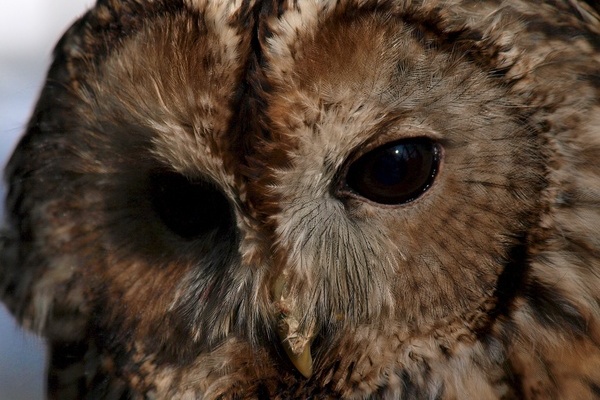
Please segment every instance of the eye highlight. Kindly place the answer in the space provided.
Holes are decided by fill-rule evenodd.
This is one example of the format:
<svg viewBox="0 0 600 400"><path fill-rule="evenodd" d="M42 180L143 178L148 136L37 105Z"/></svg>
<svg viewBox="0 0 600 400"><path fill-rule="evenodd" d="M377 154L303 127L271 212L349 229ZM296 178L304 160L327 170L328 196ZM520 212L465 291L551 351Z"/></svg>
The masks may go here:
<svg viewBox="0 0 600 400"><path fill-rule="evenodd" d="M438 170L440 155L440 147L428 138L412 138L386 144L366 153L351 164L345 178L347 187L359 195L377 203L389 205L407 203L416 199L431 186Z"/></svg>

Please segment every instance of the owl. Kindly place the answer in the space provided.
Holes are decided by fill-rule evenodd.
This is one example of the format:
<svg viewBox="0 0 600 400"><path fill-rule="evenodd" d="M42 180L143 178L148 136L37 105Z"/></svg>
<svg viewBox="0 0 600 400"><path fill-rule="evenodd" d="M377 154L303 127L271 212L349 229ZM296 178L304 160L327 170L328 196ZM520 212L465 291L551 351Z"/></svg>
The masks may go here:
<svg viewBox="0 0 600 400"><path fill-rule="evenodd" d="M39 101L4 174L9 188L0 248L0 297L22 325L46 337L50 348L47 383L48 398L62 399L589 399L600 397L600 6L593 0L99 0L59 40Z"/></svg>

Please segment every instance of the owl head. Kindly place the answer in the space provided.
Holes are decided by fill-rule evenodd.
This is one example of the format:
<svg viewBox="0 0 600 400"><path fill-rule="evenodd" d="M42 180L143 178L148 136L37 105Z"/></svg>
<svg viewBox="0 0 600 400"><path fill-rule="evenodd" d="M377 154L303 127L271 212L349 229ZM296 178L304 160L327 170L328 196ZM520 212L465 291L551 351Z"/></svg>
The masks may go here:
<svg viewBox="0 0 600 400"><path fill-rule="evenodd" d="M23 324L47 337L51 348L48 390L54 397L253 398L482 398L591 396L600 392L600 194L599 21L595 3L568 1L352 1L100 0L59 40L46 82L25 134L6 168L8 213L0 249L0 296Z"/></svg>

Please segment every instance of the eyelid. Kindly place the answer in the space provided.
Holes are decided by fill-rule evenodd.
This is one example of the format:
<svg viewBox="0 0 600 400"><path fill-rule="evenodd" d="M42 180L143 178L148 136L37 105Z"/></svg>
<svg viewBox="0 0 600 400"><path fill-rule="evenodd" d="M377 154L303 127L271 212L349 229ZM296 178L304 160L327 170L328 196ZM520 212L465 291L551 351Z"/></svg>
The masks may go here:
<svg viewBox="0 0 600 400"><path fill-rule="evenodd" d="M357 146L355 151L350 153L346 163L350 164L369 152L388 143L407 139L423 137L443 145L446 141L445 136L440 132L427 125L422 121L415 120L414 118L403 115L390 115L386 116L386 120L379 124L373 130L366 140L362 142Z"/></svg>

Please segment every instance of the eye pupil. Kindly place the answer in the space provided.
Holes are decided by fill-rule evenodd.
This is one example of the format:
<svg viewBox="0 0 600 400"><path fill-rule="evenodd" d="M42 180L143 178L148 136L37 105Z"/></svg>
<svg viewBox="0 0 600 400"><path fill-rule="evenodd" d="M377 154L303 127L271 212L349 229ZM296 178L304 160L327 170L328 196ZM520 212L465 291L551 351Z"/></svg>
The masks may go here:
<svg viewBox="0 0 600 400"><path fill-rule="evenodd" d="M346 184L354 192L368 199L381 204L402 204L415 200L430 187L437 172L439 160L439 150L437 145L427 138L415 138L386 144L367 153L354 162L349 168L346 178Z"/></svg>
<svg viewBox="0 0 600 400"><path fill-rule="evenodd" d="M228 229L233 223L229 204L224 194L213 184L202 181L192 181L180 174L168 172L161 172L150 175L150 194L153 208L166 227L182 238L189 239L222 229Z"/></svg>

